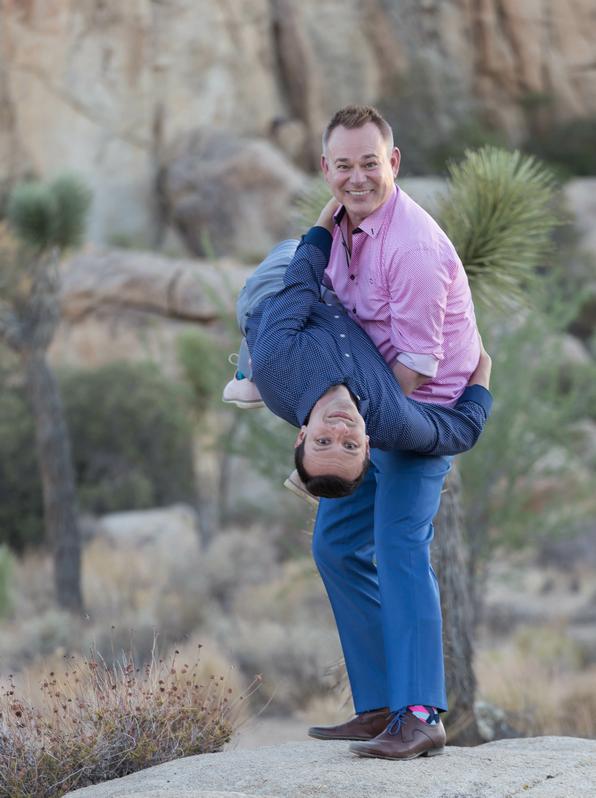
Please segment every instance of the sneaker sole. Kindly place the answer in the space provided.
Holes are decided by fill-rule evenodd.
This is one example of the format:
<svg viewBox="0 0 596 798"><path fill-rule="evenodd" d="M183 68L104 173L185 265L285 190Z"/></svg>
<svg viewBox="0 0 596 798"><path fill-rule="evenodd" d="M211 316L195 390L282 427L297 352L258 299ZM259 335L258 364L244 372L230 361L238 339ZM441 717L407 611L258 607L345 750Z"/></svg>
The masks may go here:
<svg viewBox="0 0 596 798"><path fill-rule="evenodd" d="M249 401L232 399L223 399L222 397L222 401L227 404L232 404L242 409L255 409L265 407L265 403L260 400Z"/></svg>
<svg viewBox="0 0 596 798"><path fill-rule="evenodd" d="M283 486L295 495L307 502L313 507L318 508L319 504L319 500L315 497L311 495L306 491L297 486L288 478L284 481Z"/></svg>

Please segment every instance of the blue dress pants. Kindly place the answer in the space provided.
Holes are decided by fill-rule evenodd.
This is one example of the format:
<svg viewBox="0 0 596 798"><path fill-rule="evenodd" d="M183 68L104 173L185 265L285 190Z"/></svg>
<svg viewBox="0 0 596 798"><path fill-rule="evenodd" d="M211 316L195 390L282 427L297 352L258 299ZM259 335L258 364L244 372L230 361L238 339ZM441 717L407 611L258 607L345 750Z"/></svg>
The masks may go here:
<svg viewBox="0 0 596 798"><path fill-rule="evenodd" d="M451 462L451 457L425 456L407 452L372 450L370 470L355 493L342 499L321 499L313 536L313 555L326 588L337 624L356 712L388 706L393 711L409 705L424 704L447 710L442 645L442 623L438 583L430 562L430 546L433 535L432 521L439 507L441 490Z"/></svg>

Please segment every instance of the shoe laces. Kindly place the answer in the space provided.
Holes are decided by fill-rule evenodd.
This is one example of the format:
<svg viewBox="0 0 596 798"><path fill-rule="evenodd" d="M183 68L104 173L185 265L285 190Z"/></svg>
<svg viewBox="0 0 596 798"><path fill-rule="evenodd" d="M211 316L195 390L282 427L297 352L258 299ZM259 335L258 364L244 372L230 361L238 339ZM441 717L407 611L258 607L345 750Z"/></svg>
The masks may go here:
<svg viewBox="0 0 596 798"><path fill-rule="evenodd" d="M236 366L238 365L239 359L239 354L237 353L231 353L228 357L228 361L231 365Z"/></svg>
<svg viewBox="0 0 596 798"><path fill-rule="evenodd" d="M387 727L387 732L392 735L397 735L402 727L406 719L407 713L407 707L405 707L394 713L391 721Z"/></svg>

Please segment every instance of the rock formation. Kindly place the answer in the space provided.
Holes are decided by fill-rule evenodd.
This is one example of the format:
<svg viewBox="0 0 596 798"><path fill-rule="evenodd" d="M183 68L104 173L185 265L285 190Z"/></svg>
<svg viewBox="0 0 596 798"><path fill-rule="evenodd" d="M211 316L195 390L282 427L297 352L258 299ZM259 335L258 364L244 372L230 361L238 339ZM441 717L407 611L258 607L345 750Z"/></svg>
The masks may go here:
<svg viewBox="0 0 596 798"><path fill-rule="evenodd" d="M166 220L171 223L182 237L190 251L199 256L235 253L244 259L259 260L279 241L297 234L292 224L292 205L307 186L307 178L279 151L265 140L241 138L225 131L197 130L175 142L160 174L159 195Z"/></svg>
<svg viewBox="0 0 596 798"><path fill-rule="evenodd" d="M323 742L289 743L257 750L231 751L187 758L162 765L113 781L68 793L66 798L254 798L305 798L310 795L325 798L345 798L350 795L365 798L400 798L418 794L423 783L425 798L502 798L520 794L532 798L557 798L586 795L586 788L596 783L596 741L566 737L501 740L472 748L448 747L443 756L430 759L420 758L409 763L359 758L349 753L347 743Z"/></svg>
<svg viewBox="0 0 596 798"><path fill-rule="evenodd" d="M378 102L403 130L412 126L418 135L445 133L476 110L515 140L525 133L529 113L540 113L542 123L596 113L596 65L592 51L596 33L596 0L515 2L511 0L282 0L238 0L223 4L203 0L121 3L114 0L2 0L0 34L0 187L27 173L46 175L64 169L77 170L94 188L95 198L90 235L95 242L125 236L138 245L152 245L160 238L162 222L154 186L168 146L194 128L226 129L242 136L272 137L305 167L316 166L320 132L329 114L347 102ZM277 135L284 124L292 125L291 141Z"/></svg>

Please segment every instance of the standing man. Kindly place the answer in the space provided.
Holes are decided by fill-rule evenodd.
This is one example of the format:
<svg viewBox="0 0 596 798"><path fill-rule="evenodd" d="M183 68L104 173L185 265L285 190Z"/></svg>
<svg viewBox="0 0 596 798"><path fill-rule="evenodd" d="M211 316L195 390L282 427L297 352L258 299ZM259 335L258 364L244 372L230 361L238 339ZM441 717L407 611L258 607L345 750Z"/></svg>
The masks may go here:
<svg viewBox="0 0 596 798"><path fill-rule="evenodd" d="M308 732L315 738L355 740L350 749L358 755L403 760L442 752L446 736L438 713L447 710L442 647L442 623L438 584L429 560L434 518L451 457L371 450L375 479L366 479L354 494L337 500L321 499L313 539L313 554L327 590L338 627L357 716L338 727L314 727ZM335 227L326 278L351 317L369 334L405 393L419 400L454 405L479 360L480 348L470 291L464 269L449 239L430 216L395 184L401 159L390 126L373 107L349 106L336 113L324 132L321 165L326 180L341 207L335 216Z"/></svg>

